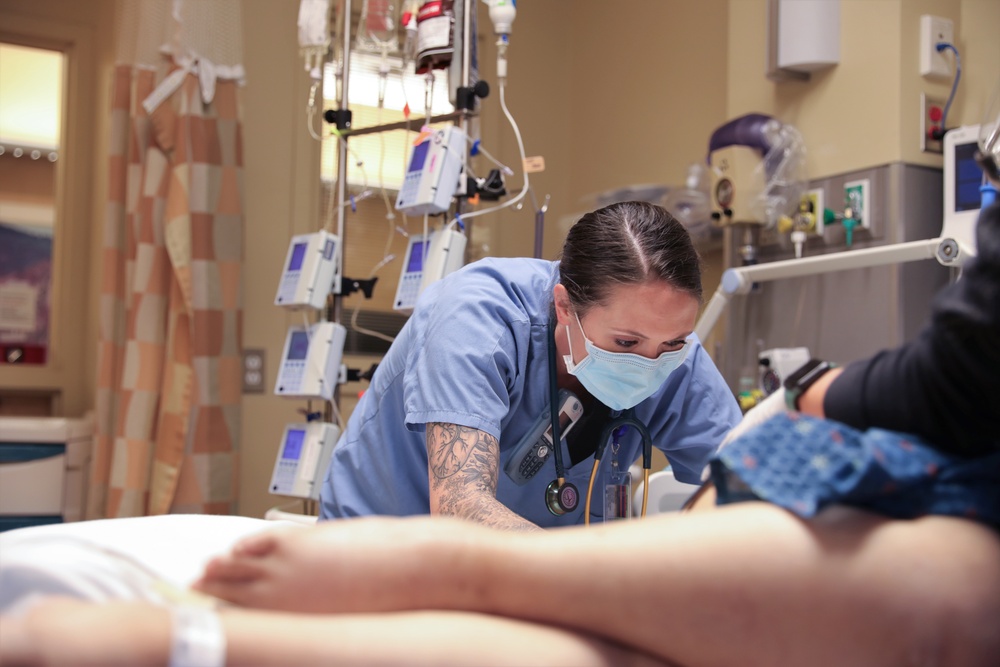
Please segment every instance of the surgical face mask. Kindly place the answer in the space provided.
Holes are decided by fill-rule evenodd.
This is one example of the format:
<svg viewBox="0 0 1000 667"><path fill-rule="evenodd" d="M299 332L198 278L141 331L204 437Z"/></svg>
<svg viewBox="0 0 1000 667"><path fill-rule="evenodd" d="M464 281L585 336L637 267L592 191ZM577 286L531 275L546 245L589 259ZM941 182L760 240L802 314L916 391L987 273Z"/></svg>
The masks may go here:
<svg viewBox="0 0 1000 667"><path fill-rule="evenodd" d="M563 356L568 372L578 378L581 383L593 396L613 410L621 411L635 406L656 392L663 384L671 373L684 362L689 348L688 342L679 350L663 353L653 360L636 354L611 352L597 347L586 335L582 328L579 317L575 315L585 341L586 357L576 365L573 360L571 337L566 329L571 353Z"/></svg>

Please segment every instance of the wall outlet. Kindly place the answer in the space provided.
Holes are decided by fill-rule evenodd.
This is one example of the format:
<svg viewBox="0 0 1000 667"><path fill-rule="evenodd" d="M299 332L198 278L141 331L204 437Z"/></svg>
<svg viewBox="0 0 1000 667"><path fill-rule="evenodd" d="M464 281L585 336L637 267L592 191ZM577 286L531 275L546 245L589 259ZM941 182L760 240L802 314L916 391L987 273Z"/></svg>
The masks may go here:
<svg viewBox="0 0 1000 667"><path fill-rule="evenodd" d="M861 179L847 182L844 187L845 203L845 208L851 208L855 218L858 220L858 228L871 229L871 208L870 179Z"/></svg>
<svg viewBox="0 0 1000 667"><path fill-rule="evenodd" d="M925 77L934 78L948 78L952 75L950 62L943 52L937 52L937 43L944 42L954 45L954 24L952 20L941 17L929 15L922 15L920 22L920 74Z"/></svg>
<svg viewBox="0 0 1000 667"><path fill-rule="evenodd" d="M943 125L944 101L936 98L929 97L925 93L921 93L920 147L922 152L935 153L939 154L943 153ZM941 138L935 138L934 131L942 130Z"/></svg>
<svg viewBox="0 0 1000 667"><path fill-rule="evenodd" d="M265 349L245 349L243 353L243 393L264 393L265 379Z"/></svg>

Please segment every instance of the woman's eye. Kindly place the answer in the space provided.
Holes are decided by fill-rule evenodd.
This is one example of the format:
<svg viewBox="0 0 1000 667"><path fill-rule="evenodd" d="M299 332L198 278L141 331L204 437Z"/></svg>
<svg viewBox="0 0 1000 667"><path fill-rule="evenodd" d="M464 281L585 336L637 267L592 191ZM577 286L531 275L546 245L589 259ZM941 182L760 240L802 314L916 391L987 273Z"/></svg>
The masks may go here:
<svg viewBox="0 0 1000 667"><path fill-rule="evenodd" d="M624 340L615 338L615 344L623 348L630 348L636 345L638 341L632 340Z"/></svg>

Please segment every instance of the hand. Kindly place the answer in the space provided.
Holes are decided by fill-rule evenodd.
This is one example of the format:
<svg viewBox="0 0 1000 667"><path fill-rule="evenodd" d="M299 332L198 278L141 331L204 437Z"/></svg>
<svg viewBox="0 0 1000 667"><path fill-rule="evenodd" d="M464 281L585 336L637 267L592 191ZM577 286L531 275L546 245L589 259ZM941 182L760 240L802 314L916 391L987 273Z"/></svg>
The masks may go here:
<svg viewBox="0 0 1000 667"><path fill-rule="evenodd" d="M764 400L746 413L741 422L734 427L727 435L719 447L720 450L726 446L735 439L778 414L782 414L788 411L785 399L785 392L784 388L779 388Z"/></svg>

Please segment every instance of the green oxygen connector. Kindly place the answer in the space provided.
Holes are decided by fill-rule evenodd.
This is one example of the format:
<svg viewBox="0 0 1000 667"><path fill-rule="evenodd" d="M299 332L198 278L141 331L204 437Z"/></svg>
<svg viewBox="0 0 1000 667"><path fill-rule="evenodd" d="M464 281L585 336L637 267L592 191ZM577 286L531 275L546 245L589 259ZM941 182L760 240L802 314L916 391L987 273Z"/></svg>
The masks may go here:
<svg viewBox="0 0 1000 667"><path fill-rule="evenodd" d="M831 225L837 222L838 217L835 211L829 208L824 208L823 216L823 220L824 226Z"/></svg>
<svg viewBox="0 0 1000 667"><path fill-rule="evenodd" d="M853 241L853 230L861 222L853 216L855 215L851 207L846 208L841 222L845 231L845 239L846 247L850 248Z"/></svg>

